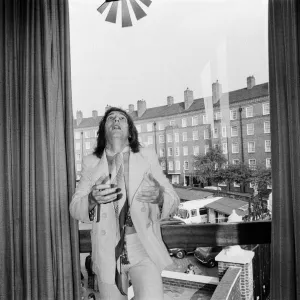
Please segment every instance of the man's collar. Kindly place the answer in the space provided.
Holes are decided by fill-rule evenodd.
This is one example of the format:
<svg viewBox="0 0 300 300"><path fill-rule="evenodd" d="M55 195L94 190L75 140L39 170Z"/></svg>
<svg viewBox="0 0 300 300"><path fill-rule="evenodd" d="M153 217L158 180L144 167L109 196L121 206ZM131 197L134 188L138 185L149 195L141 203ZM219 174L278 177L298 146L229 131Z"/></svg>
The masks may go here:
<svg viewBox="0 0 300 300"><path fill-rule="evenodd" d="M114 156L116 153L111 150L107 148L105 148L106 154L106 155L110 156ZM129 146L125 146L121 152L122 153L124 154L125 153L130 151L130 147Z"/></svg>

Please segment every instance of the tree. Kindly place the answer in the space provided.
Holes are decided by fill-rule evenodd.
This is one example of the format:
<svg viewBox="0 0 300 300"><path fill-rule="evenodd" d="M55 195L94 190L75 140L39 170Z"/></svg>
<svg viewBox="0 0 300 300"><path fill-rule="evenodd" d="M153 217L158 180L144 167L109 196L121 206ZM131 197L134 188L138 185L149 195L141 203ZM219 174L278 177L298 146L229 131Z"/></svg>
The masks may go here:
<svg viewBox="0 0 300 300"><path fill-rule="evenodd" d="M205 155L198 155L194 156L194 160L193 165L196 171L196 175L198 179L199 180L203 183L210 185L211 185L211 181L214 177L215 171L221 168L227 161L227 160L223 154L220 146L218 144L215 148L211 148Z"/></svg>

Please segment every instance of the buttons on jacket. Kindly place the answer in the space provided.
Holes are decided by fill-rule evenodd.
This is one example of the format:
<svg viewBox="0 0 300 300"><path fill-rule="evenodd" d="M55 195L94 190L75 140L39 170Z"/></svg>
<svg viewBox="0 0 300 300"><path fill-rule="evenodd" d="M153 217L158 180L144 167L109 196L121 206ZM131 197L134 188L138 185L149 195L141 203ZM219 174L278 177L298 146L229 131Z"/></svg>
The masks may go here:
<svg viewBox="0 0 300 300"><path fill-rule="evenodd" d="M102 213L102 218L107 218L107 213Z"/></svg>
<svg viewBox="0 0 300 300"><path fill-rule="evenodd" d="M101 232L101 235L106 235L106 231L105 230L101 230L100 234Z"/></svg>

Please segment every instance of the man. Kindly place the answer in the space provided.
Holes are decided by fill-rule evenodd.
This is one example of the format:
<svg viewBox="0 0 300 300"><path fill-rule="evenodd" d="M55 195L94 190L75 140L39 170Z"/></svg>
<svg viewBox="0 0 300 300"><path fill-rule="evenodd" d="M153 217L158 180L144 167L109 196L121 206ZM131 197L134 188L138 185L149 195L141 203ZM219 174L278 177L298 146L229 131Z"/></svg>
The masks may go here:
<svg viewBox="0 0 300 300"><path fill-rule="evenodd" d="M128 278L131 280L136 300L163 300L163 288L161 276L161 271L172 262L168 252L162 240L159 221L173 213L179 205L179 198L163 172L153 149L142 147L138 141L138 133L130 116L124 111L118 108L110 108L105 114L99 125L97 145L93 154L83 158L81 178L70 205L70 212L73 217L84 222L93 221L92 238L92 250L93 270L97 275L101 300L127 300Z"/></svg>

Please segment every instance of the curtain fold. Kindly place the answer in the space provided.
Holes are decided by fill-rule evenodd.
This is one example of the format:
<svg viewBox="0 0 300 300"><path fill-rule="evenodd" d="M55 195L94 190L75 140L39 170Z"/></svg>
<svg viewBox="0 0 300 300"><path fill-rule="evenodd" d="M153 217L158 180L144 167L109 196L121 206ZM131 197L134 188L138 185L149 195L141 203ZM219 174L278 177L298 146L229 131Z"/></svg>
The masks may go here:
<svg viewBox="0 0 300 300"><path fill-rule="evenodd" d="M300 25L299 20L300 16L299 1L295 0L284 1L280 0L269 0L269 67L271 122L272 156L272 172L273 204L271 256L272 260L271 273L271 299L286 300L300 299L300 191L300 97L300 71L299 67L300 61L299 51L300 41Z"/></svg>
<svg viewBox="0 0 300 300"><path fill-rule="evenodd" d="M0 55L0 165L0 177L0 299L46 299L71 300L80 298L80 273L78 225L70 216L68 206L75 188L75 178L73 132L73 119L71 94L69 13L67 0L2 0L0 5L0 28L1 32Z"/></svg>

